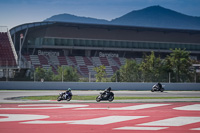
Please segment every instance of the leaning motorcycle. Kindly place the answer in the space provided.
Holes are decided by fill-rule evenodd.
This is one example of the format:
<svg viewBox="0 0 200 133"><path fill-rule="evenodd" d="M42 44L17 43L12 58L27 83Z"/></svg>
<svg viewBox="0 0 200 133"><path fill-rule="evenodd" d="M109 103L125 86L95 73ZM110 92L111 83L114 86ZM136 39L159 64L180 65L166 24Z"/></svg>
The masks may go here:
<svg viewBox="0 0 200 133"><path fill-rule="evenodd" d="M153 85L152 90L151 88L151 92L158 91L163 92L165 90L164 87L160 88L156 85ZM163 86L164 86L164 85L163 84Z"/></svg>
<svg viewBox="0 0 200 133"><path fill-rule="evenodd" d="M72 95L70 95L68 94L66 99L65 97L65 93L59 93L59 95L57 99L57 101L65 100L70 101L72 99Z"/></svg>
<svg viewBox="0 0 200 133"><path fill-rule="evenodd" d="M104 93L106 92L102 93L99 93L101 94L96 97L96 101L99 102L103 100L104 101L109 100L107 101L112 102L114 99L114 93L112 92Z"/></svg>

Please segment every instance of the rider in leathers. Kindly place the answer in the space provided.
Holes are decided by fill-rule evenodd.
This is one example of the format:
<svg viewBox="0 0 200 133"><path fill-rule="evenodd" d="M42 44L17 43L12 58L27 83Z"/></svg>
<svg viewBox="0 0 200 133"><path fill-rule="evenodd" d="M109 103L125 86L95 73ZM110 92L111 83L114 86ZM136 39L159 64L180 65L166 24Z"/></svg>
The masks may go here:
<svg viewBox="0 0 200 133"><path fill-rule="evenodd" d="M104 93L103 91L103 96L108 96L109 92L110 94L111 88L110 86L109 88L105 89Z"/></svg>
<svg viewBox="0 0 200 133"><path fill-rule="evenodd" d="M159 81L156 85L160 91L161 88L162 90L162 85Z"/></svg>
<svg viewBox="0 0 200 133"><path fill-rule="evenodd" d="M71 97L72 95L71 88L67 88L69 89L65 92L65 98L66 100L68 96Z"/></svg>

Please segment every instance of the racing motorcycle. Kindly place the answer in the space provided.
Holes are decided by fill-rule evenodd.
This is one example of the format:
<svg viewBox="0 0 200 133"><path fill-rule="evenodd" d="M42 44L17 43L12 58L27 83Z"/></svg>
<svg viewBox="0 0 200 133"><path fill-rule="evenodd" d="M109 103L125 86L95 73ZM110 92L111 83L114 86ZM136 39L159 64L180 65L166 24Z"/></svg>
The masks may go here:
<svg viewBox="0 0 200 133"><path fill-rule="evenodd" d="M102 93L101 91L100 96L99 94L96 98L96 101L99 102L103 100L104 101L109 100L107 101L112 102L114 99L114 93L112 92L104 92Z"/></svg>
<svg viewBox="0 0 200 133"><path fill-rule="evenodd" d="M72 98L72 94L67 94L67 97L65 99L65 93L59 93L59 95L57 99L57 101L65 100L70 101Z"/></svg>
<svg viewBox="0 0 200 133"><path fill-rule="evenodd" d="M151 92L158 91L162 92L166 89L164 89L164 84L161 88L157 85L153 85L152 90L151 88Z"/></svg>

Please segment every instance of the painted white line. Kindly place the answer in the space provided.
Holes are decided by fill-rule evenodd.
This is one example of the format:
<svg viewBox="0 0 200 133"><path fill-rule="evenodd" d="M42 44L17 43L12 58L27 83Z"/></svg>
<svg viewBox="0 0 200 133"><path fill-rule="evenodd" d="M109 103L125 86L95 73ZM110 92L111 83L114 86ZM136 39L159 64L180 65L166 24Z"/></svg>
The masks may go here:
<svg viewBox="0 0 200 133"><path fill-rule="evenodd" d="M27 124L60 124L72 122L73 121L29 121L27 122L22 122L20 123Z"/></svg>
<svg viewBox="0 0 200 133"><path fill-rule="evenodd" d="M115 130L160 130L168 128L169 127L122 127L118 128L115 128Z"/></svg>
<svg viewBox="0 0 200 133"><path fill-rule="evenodd" d="M130 120L142 118L147 117L149 116L109 116L105 117L97 118L85 120L80 120L71 122L70 124L74 124L89 125L103 125L110 124L114 123L119 122Z"/></svg>
<svg viewBox="0 0 200 133"><path fill-rule="evenodd" d="M140 104L142 105L137 105L124 107L114 108L77 108L77 110L96 110L99 109L97 110L101 109L116 110L136 110L149 108L156 107L157 107L169 105L171 104Z"/></svg>
<svg viewBox="0 0 200 133"><path fill-rule="evenodd" d="M19 110L24 109L22 110L27 109L54 109L69 108L74 108L85 107L89 105L85 105L71 104L31 104L29 105L18 105L19 108L0 108L0 110ZM27 108L28 107L33 107L31 108ZM26 107L26 108L22 108L22 107ZM37 108L32 108L35 107Z"/></svg>
<svg viewBox="0 0 200 133"><path fill-rule="evenodd" d="M76 108L73 110L103 110L108 109L110 108Z"/></svg>
<svg viewBox="0 0 200 133"><path fill-rule="evenodd" d="M171 104L141 104L143 105L138 105L125 107L117 108L111 108L108 110L136 110L149 108L156 107L157 107L169 105Z"/></svg>
<svg viewBox="0 0 200 133"><path fill-rule="evenodd" d="M0 116L4 116L9 118L0 118L0 122L5 122L16 121L20 121L31 120L42 119L49 118L49 116L43 115L34 115L20 114L0 114Z"/></svg>
<svg viewBox="0 0 200 133"><path fill-rule="evenodd" d="M28 124L57 124L61 123L72 124L89 125L103 125L110 124L114 123L119 122L130 120L142 118L147 117L149 116L106 116L108 117L103 117L90 119L82 120L66 121L35 121L23 122L21 123Z"/></svg>
<svg viewBox="0 0 200 133"><path fill-rule="evenodd" d="M189 105L180 107L172 108L176 110L180 110L193 111L200 111L200 104L195 104L193 105Z"/></svg>
<svg viewBox="0 0 200 133"><path fill-rule="evenodd" d="M192 130L200 130L200 128L192 128L194 129L189 129Z"/></svg>
<svg viewBox="0 0 200 133"><path fill-rule="evenodd" d="M176 118L171 118L157 121L146 123L140 124L138 125L153 126L181 126L194 123L200 122L200 117L174 117Z"/></svg>

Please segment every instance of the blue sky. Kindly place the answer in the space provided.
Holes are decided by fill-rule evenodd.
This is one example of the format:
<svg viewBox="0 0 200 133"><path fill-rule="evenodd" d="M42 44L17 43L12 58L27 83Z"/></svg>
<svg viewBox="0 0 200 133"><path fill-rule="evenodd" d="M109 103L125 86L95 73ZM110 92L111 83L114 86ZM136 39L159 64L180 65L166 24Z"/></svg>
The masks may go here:
<svg viewBox="0 0 200 133"><path fill-rule="evenodd" d="M35 22L42 21L54 15L66 13L75 15L110 20L114 19L134 10L142 9L149 6L158 5L168 8L187 15L196 16L200 16L200 0L0 0L0 26L8 26L9 29L13 27L21 24Z"/></svg>

